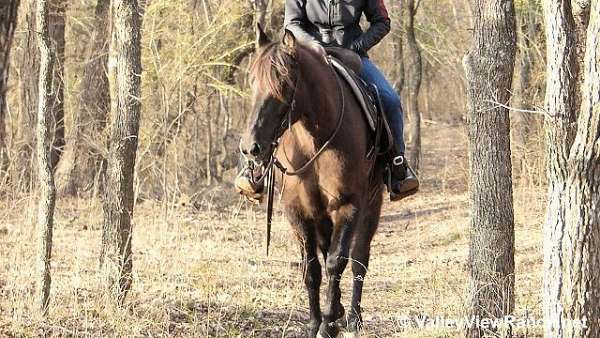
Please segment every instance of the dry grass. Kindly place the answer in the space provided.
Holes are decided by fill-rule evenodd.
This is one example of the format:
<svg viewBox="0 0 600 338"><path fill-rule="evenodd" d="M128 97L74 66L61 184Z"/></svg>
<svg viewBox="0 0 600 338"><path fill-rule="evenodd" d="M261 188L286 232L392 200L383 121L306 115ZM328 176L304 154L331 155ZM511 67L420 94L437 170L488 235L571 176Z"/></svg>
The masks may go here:
<svg viewBox="0 0 600 338"><path fill-rule="evenodd" d="M224 205L223 199L238 201L228 188L205 195L206 200L195 208L187 206L170 206L166 218L161 205L147 202L138 205L135 216L134 259L134 284L125 309L117 310L103 307L97 273L100 238L101 208L97 203L83 200L61 200L57 208L53 260L53 274L51 308L48 321L43 327L36 317L32 297L34 242L30 219L32 199L4 201L0 222L0 336L37 336L42 328L49 336L80 336L159 337L163 336L228 337L304 337L304 324L309 319L299 264L299 253L287 225L279 215L274 226L272 255L265 257L264 214L243 204ZM433 125L424 130L424 190L416 197L401 204L386 204L379 232L374 241L370 269L367 279L363 304L367 337L458 337L461 333L454 328L432 330L402 327L400 321L402 317L416 315L458 317L464 315L467 278L469 203L466 188L467 167L464 131L456 127ZM516 315L540 317L542 256L541 223L543 206L542 193L534 189L518 187L516 191L517 225ZM345 273L343 289L349 291L350 273ZM518 332L525 336L539 336L539 332ZM345 305L350 299L346 291L343 297Z"/></svg>

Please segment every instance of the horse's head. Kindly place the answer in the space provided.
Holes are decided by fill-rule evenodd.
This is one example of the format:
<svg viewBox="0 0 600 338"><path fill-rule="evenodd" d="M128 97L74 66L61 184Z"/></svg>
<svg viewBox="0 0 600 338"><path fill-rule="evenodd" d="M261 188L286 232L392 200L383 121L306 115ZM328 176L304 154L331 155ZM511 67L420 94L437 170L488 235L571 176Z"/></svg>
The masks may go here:
<svg viewBox="0 0 600 338"><path fill-rule="evenodd" d="M269 160L274 150L274 143L283 133L287 124L293 122L291 114L292 106L294 101L298 74L297 59L297 43L292 33L287 30L280 42L271 42L260 26L257 26L257 40L258 50L256 59L251 67L252 79L252 109L250 122L246 131L241 140L240 148L246 159L259 163L263 163Z"/></svg>

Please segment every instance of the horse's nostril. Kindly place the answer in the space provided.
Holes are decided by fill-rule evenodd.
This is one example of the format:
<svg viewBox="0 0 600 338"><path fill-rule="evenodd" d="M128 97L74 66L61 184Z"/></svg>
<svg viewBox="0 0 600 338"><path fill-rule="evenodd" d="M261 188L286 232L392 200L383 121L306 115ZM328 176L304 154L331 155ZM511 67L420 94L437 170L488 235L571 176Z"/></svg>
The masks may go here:
<svg viewBox="0 0 600 338"><path fill-rule="evenodd" d="M250 154L254 156L256 156L260 154L260 147L257 143L253 143L250 149Z"/></svg>

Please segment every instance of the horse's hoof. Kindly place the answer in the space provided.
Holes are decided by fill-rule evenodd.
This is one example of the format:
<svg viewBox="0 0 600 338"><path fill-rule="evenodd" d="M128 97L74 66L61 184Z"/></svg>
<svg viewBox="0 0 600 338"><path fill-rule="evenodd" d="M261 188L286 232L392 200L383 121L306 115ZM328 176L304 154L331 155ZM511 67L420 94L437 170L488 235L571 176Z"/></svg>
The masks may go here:
<svg viewBox="0 0 600 338"><path fill-rule="evenodd" d="M318 337L321 338L339 338L341 337L340 330L338 326L335 322L330 322L332 323L322 323L320 328L319 331Z"/></svg>

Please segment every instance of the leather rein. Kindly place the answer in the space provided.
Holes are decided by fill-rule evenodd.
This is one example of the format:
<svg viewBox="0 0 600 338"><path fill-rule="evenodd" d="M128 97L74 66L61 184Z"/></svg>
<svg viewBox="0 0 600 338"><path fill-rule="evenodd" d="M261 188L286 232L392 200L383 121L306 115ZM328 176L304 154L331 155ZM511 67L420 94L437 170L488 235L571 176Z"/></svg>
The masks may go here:
<svg viewBox="0 0 600 338"><path fill-rule="evenodd" d="M327 63L337 83L341 104L339 118L332 134L313 156L303 165L298 170L290 170L283 165L277 158L275 154L279 145L279 142L286 130L291 130L292 124L292 115L295 109L296 103L296 96L301 73L298 76L295 82L294 90L291 103L287 112L284 116L278 133L276 139L272 142L273 148L268 164L264 168L264 174L257 180L252 183L256 185L262 184L266 179L267 193L267 247L266 251L268 257L270 245L273 213L274 193L275 185L274 166L278 168L282 173L282 175L293 176L298 176L306 172L329 146L340 130L345 116L345 96L341 81L332 64L329 56L326 57ZM248 166L253 172L255 163L253 161L248 161Z"/></svg>

